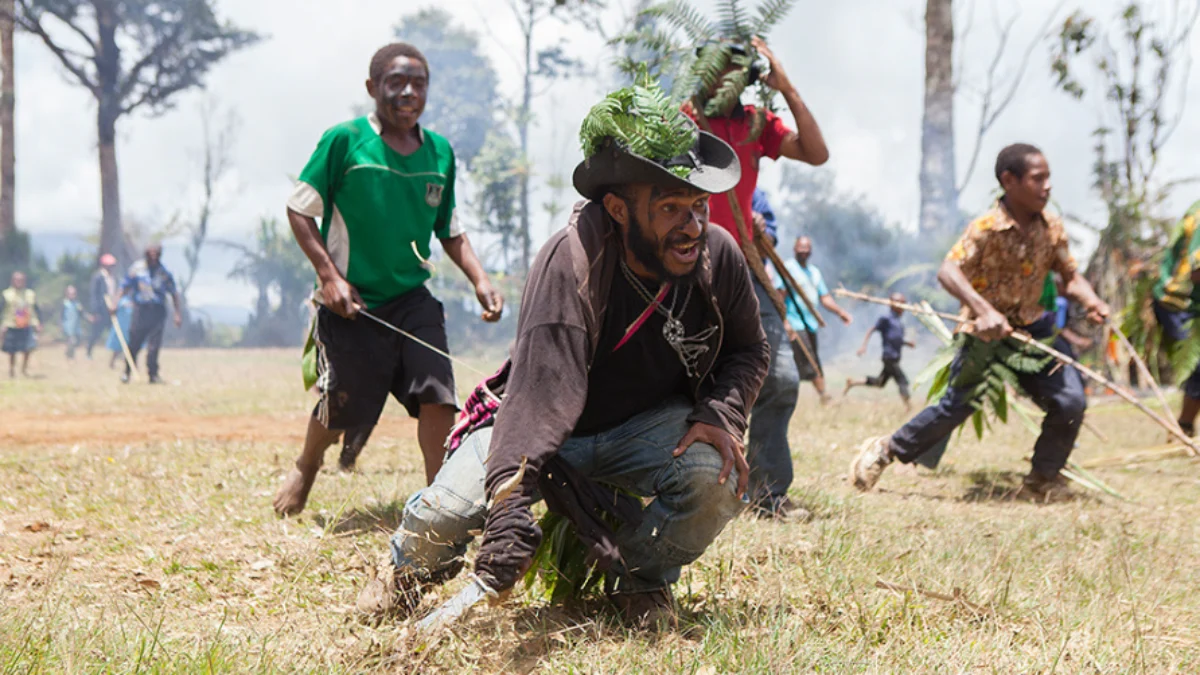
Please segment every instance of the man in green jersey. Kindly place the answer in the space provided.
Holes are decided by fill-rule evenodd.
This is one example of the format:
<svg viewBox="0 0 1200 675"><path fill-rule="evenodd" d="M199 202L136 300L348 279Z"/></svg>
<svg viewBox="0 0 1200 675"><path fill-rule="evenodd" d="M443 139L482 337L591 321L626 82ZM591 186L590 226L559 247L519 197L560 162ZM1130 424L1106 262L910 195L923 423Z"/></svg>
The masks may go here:
<svg viewBox="0 0 1200 675"><path fill-rule="evenodd" d="M318 274L316 333L320 399L309 422L303 451L273 502L281 517L302 511L326 450L346 430L375 424L390 392L418 421L418 434L428 482L437 474L457 408L451 362L444 356L377 323L355 316L363 309L445 353L447 344L442 306L423 285L430 276L431 237L436 236L447 254L473 284L486 321L499 320L503 305L455 217L455 157L446 139L419 126L431 74L425 57L412 44L394 43L381 48L372 59L366 89L377 105L374 114L333 127L323 135L288 202L288 217L295 237Z"/></svg>
<svg viewBox="0 0 1200 675"><path fill-rule="evenodd" d="M1155 316L1162 330L1164 344L1168 347L1189 337L1189 324L1200 309L1200 217L1200 201L1191 206L1177 227L1171 244L1165 253L1158 281L1153 291ZM1195 420L1200 410L1200 366L1196 367L1182 387L1184 396L1178 421L1182 429L1193 436Z"/></svg>

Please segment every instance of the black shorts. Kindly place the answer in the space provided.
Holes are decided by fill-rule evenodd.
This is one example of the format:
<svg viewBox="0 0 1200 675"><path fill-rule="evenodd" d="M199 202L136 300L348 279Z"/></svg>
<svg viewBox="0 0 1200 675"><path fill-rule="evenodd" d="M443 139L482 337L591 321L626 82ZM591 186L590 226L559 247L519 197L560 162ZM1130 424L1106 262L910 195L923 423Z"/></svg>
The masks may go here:
<svg viewBox="0 0 1200 675"><path fill-rule="evenodd" d="M801 381L813 381L821 374L817 368L823 369L818 350L818 342L817 333L806 330L797 331L799 336L816 362L816 369L805 353L795 342L791 343L795 362Z"/></svg>
<svg viewBox="0 0 1200 675"><path fill-rule="evenodd" d="M365 317L348 320L323 307L318 310L316 336L319 401L313 414L327 429L336 430L375 425L381 415L389 393L403 405L411 417L417 418L422 404L441 404L457 408L453 369L449 359ZM370 311L375 316L446 352L447 348L443 305L423 286Z"/></svg>

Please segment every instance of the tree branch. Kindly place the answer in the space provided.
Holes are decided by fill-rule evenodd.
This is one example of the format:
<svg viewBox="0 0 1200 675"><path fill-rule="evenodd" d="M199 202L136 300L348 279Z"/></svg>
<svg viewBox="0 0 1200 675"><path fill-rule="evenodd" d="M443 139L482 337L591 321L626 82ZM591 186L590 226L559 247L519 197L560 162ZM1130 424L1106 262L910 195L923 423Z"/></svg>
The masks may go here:
<svg viewBox="0 0 1200 675"><path fill-rule="evenodd" d="M52 6L43 9L49 13L67 26L87 43L94 54L98 49L96 43L88 33L71 21L71 19L61 11L61 7L57 9Z"/></svg>
<svg viewBox="0 0 1200 675"><path fill-rule="evenodd" d="M1002 27L1000 35L1000 43L987 73L987 80L976 139L970 160L963 178L957 189L961 192L969 182L977 166L984 138L1013 101L1027 71L1032 56L1065 4L1065 0L1060 0L1048 16L1027 47L1007 89L998 102L992 107L993 96L996 88L995 76L1007 47L1007 43L1018 16L1014 14L1008 24Z"/></svg>
<svg viewBox="0 0 1200 675"><path fill-rule="evenodd" d="M46 31L39 20L34 18L28 5L23 1L18 5L21 7L20 16L15 17L16 23L23 29L39 37L46 46L59 60L66 69L86 88L95 96L99 96L99 87L87 74L83 66L72 61L68 52L54 41Z"/></svg>
<svg viewBox="0 0 1200 675"><path fill-rule="evenodd" d="M176 43L183 30L184 21L179 21L173 26L171 31L128 70L125 82L120 85L118 100L123 101L128 97L139 83L141 78L141 72L151 64L160 60L168 48ZM147 91L154 90L151 85ZM148 97L142 96L143 102Z"/></svg>

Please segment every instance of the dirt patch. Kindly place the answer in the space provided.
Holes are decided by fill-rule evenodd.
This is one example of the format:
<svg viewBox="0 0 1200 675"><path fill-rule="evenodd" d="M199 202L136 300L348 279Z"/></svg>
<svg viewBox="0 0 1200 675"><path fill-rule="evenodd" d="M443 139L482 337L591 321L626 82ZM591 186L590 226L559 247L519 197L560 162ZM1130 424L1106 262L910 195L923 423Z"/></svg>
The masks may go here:
<svg viewBox="0 0 1200 675"><path fill-rule="evenodd" d="M0 444L7 448L18 447L88 444L121 445L201 440L225 442L300 443L304 438L307 414L272 415L199 416L186 414L107 414L53 415L12 412L6 414L0 433ZM415 420L399 417L392 418L384 417L373 435L373 440L408 437L415 434Z"/></svg>

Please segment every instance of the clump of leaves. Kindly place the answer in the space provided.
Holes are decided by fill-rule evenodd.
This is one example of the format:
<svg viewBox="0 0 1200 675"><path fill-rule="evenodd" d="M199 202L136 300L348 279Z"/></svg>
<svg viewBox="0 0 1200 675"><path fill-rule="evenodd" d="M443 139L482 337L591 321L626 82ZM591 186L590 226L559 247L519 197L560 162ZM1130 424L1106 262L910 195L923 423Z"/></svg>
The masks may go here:
<svg viewBox="0 0 1200 675"><path fill-rule="evenodd" d="M585 156L591 156L598 152L610 138L634 154L659 161L666 160L688 152L697 140L698 132L696 127L667 96L643 67L633 85L611 93L593 107L583 121L580 132L581 145ZM684 165L668 169L680 178L687 178L692 170Z"/></svg>
<svg viewBox="0 0 1200 675"><path fill-rule="evenodd" d="M932 405L945 396L951 385L958 391L967 391L975 411L972 417L973 427L978 437L982 438L986 427L990 429L988 411L1003 423L1007 423L1009 406L1007 389L1010 385L1018 395L1025 395L1018 379L1020 375L1040 372L1053 359L1039 353L1012 339L985 342L968 334L960 333L951 345L943 349L937 360L942 366L933 378L927 398ZM962 366L957 376L952 377L953 355L962 352ZM1042 342L1049 344L1053 337Z"/></svg>
<svg viewBox="0 0 1200 675"><path fill-rule="evenodd" d="M756 36L764 36L785 17L795 4L795 0L767 0L759 4L755 17L742 0L722 0L718 6L716 19L711 21L686 0L672 0L643 9L635 21L635 30L612 41L626 48L626 54L618 60L618 67L626 73L635 73L643 64L657 77L672 79L672 98L692 100L707 117L727 116L739 103L746 89L756 89L758 102L748 142L756 140L765 127L766 111L774 109L774 91L750 77L759 54L750 41Z"/></svg>
<svg viewBox="0 0 1200 675"><path fill-rule="evenodd" d="M579 539L571 522L562 515L548 511L538 522L543 534L543 539L534 555L532 563L524 578L527 589L554 604L579 602L598 588L604 575L587 562L587 549Z"/></svg>

